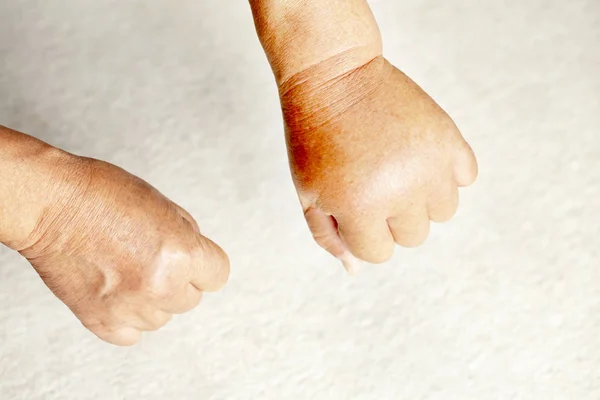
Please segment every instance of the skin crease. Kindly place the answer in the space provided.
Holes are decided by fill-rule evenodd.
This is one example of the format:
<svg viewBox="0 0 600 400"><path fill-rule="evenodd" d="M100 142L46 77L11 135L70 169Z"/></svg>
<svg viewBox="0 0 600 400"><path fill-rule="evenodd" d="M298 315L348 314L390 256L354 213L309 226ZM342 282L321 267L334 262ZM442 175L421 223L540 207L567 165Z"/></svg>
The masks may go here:
<svg viewBox="0 0 600 400"><path fill-rule="evenodd" d="M142 332L156 330L168 322L173 314L184 313L199 304L203 292L219 290L226 282L229 274L229 260L221 248L199 233L198 225L189 214L142 180L113 165L101 161L79 157L60 151L18 132L0 128L0 143L13 145L2 153L18 155L13 162L30 167L23 186L43 188L46 182L52 182L51 190L46 191L41 203L26 200L29 215L36 221L29 233L21 236L14 235L6 244L19 252L28 260L55 295L68 306L83 325L103 340L118 345L131 345L139 341ZM10 213L1 213L4 224L10 225ZM19 150L19 143L23 143L26 149L37 147L35 152ZM30 152L35 160L23 160ZM4 202L0 210L11 209Z"/></svg>
<svg viewBox="0 0 600 400"><path fill-rule="evenodd" d="M458 187L470 185L477 177L477 165L473 153L448 115L419 87L382 57L378 57L363 66L340 77L312 87L293 86L282 91L282 102L292 174L310 226L318 243L338 258L347 258L349 251L354 257L373 263L385 262L393 255L394 243L407 247L419 246L428 237L430 221L442 222L452 218L458 206ZM316 68L328 68L325 64ZM332 93L340 97L332 98Z"/></svg>
<svg viewBox="0 0 600 400"><path fill-rule="evenodd" d="M308 225L317 243L341 261L350 273L356 272L362 260L374 263L384 262L393 255L394 243L407 247L418 246L428 237L431 221L442 222L452 218L458 206L458 187L473 184L478 172L475 156L452 120L422 89L383 57L380 33L366 0L250 0L255 16L258 34L272 67L279 88L292 175ZM294 48L293 54L284 50Z"/></svg>

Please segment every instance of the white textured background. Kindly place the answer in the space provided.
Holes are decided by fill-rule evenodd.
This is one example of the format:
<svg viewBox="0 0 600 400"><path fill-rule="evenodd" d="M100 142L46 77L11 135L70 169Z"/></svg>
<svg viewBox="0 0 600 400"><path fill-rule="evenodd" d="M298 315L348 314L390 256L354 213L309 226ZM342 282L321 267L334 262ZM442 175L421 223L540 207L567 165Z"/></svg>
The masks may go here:
<svg viewBox="0 0 600 400"><path fill-rule="evenodd" d="M436 227L424 248L398 251L391 263L366 268L358 278L349 279L338 264L312 243L289 178L276 91L266 60L259 46L245 0L0 0L0 123L32 134L76 153L111 161L146 179L197 217L203 230L229 251L233 267L230 283L223 292L206 297L201 308L172 322L166 329L146 336L140 346L124 349L102 344L82 327L17 254L0 249L0 396L1 400L172 399L275 399L598 400L600 391L600 1L518 0L488 1L381 0L372 2L384 35L387 56L425 88L454 117L480 158L481 176L475 187L462 191L462 209L451 223Z"/></svg>

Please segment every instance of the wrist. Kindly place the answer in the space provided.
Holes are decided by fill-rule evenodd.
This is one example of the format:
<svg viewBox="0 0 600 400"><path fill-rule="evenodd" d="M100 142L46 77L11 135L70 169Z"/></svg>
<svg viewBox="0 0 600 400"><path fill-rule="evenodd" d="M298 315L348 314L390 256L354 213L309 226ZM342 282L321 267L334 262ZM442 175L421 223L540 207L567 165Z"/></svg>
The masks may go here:
<svg viewBox="0 0 600 400"><path fill-rule="evenodd" d="M277 83L281 86L294 76L312 67L326 63L335 58L338 62L331 66L331 73L339 75L368 63L382 54L381 36L376 22L366 0L307 0L302 2L279 0L250 0L259 37L273 70Z"/></svg>
<svg viewBox="0 0 600 400"><path fill-rule="evenodd" d="M341 75L338 68L340 64L346 65L344 60L340 60L341 55L297 74L280 87L280 96L286 130L287 134L295 134L310 133L326 125L334 124L338 119L354 106L363 102L379 90L385 82L392 68L390 64L381 55L357 67L343 68Z"/></svg>
<svg viewBox="0 0 600 400"><path fill-rule="evenodd" d="M80 163L79 158L24 134L0 128L0 153L2 154L0 178L0 242L17 251L29 247L43 235L45 222L59 212L57 206L79 185L82 180L76 166Z"/></svg>

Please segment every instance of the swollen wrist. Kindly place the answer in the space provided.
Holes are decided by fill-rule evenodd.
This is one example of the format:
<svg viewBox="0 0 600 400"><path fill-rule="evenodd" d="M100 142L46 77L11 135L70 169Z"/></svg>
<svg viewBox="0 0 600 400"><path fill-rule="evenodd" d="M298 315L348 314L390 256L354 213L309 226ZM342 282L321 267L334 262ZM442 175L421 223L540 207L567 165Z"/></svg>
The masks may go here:
<svg viewBox="0 0 600 400"><path fill-rule="evenodd" d="M385 82L391 70L391 66L383 57L379 56L370 61L355 68L349 68L341 74L331 72L338 70L340 64L349 67L350 65L335 57L331 59L294 76L279 88L280 97L286 129L289 134L309 133L319 128L325 123L334 123L337 118L378 91Z"/></svg>

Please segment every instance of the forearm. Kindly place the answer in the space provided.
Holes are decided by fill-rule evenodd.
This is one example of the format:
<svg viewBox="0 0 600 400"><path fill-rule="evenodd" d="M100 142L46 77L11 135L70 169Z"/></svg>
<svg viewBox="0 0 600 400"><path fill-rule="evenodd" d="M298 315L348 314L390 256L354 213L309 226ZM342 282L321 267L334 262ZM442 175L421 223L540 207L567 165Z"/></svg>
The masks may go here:
<svg viewBox="0 0 600 400"><path fill-rule="evenodd" d="M280 86L296 75L320 64L328 64L326 69L333 74L341 75L348 71L359 67L381 55L382 49L380 34L375 20L366 0L250 0L258 34L274 72L277 81Z"/></svg>
<svg viewBox="0 0 600 400"><path fill-rule="evenodd" d="M67 153L61 151L30 136L0 126L0 242L14 249L24 246L47 209L52 203L56 196L58 184L56 178L63 175L63 171L58 171L64 167Z"/></svg>

